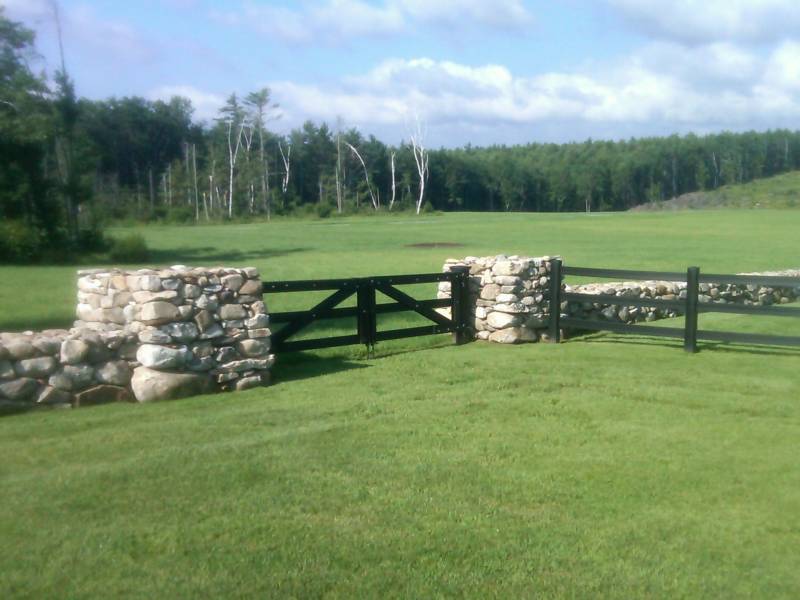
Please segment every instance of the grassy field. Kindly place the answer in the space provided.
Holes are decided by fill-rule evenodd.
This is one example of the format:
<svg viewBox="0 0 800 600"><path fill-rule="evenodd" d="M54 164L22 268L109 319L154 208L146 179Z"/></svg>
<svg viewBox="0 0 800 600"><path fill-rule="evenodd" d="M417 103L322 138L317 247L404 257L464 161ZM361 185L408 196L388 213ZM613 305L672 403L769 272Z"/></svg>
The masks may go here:
<svg viewBox="0 0 800 600"><path fill-rule="evenodd" d="M743 209L792 209L800 207L800 172L795 171L771 177L755 180L746 184L724 186L716 190L710 191L689 193L670 200L643 205L632 210L637 211L730 208Z"/></svg>
<svg viewBox="0 0 800 600"><path fill-rule="evenodd" d="M547 214L453 214L441 216L330 219L315 221L289 221L246 225L199 227L149 227L140 229L153 251L153 264L258 266L264 279L293 279L439 271L447 256L485 255L518 253L536 256L561 254L567 264L584 266L681 270L696 264L707 271L730 272L800 267L800 211L710 211L704 212L653 214L649 213ZM52 267L0 267L0 331L69 325L74 318L76 265ZM410 245L440 242L462 244L453 248L418 248ZM296 298L278 297L270 305L280 310L285 302L296 302Z"/></svg>
<svg viewBox="0 0 800 600"><path fill-rule="evenodd" d="M366 359L359 348L286 356L275 366L276 385L235 395L202 397L153 405L114 405L82 410L21 415L0 419L0 540L0 597L125 597L727 597L796 598L800 593L800 478L797 445L800 434L800 351L707 344L699 355L686 355L676 342L598 334L555 345L500 346L476 343L454 348L441 336L430 349L412 342L381 345L378 358ZM258 265L267 278L327 277L438 270L447 255L510 253L561 254L573 265L681 270L694 263L709 271L743 271L800 266L800 211L720 211L683 213L602 215L453 215L415 219L354 219L206 228L150 228L142 230L160 263ZM71 320L74 268L1 268L0 329L66 323ZM703 326L800 334L790 320L711 315L700 317ZM460 248L409 248L410 243L461 242ZM292 298L278 297L271 307L287 308Z"/></svg>

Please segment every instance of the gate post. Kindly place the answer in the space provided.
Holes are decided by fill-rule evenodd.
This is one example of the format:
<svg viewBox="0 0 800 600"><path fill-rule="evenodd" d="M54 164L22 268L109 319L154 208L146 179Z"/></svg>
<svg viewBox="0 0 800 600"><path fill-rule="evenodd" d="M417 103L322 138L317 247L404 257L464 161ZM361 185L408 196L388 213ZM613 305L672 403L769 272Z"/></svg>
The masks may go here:
<svg viewBox="0 0 800 600"><path fill-rule="evenodd" d="M551 262L550 280L549 323L549 336L552 344L561 342L561 328L560 324L561 304L562 268L562 261L554 258Z"/></svg>
<svg viewBox="0 0 800 600"><path fill-rule="evenodd" d="M697 267L690 267L687 271L687 290L685 320L684 341L684 348L687 352L694 353L698 351L697 344L699 283L700 269Z"/></svg>
<svg viewBox="0 0 800 600"><path fill-rule="evenodd" d="M358 334L360 343L366 345L368 354L374 347L376 340L376 331L377 327L375 307L376 306L374 281L366 279L360 279L357 284L357 311L358 315L357 320Z"/></svg>
<svg viewBox="0 0 800 600"><path fill-rule="evenodd" d="M456 266L451 268L451 318L454 330L453 335L455 344L463 344L470 341L470 333L471 329L470 318L471 313L469 296L469 280L470 268L466 266Z"/></svg>

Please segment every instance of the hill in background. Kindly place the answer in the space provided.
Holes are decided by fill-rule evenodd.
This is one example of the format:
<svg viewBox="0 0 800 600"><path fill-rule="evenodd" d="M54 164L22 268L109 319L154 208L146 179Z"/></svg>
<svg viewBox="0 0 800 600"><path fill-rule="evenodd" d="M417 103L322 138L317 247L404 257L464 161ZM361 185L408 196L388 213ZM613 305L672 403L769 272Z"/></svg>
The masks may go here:
<svg viewBox="0 0 800 600"><path fill-rule="evenodd" d="M694 209L741 208L758 208L787 209L800 207L800 170L787 173L742 184L727 185L712 191L695 192L684 194L669 200L643 204L629 210L633 211L664 211Z"/></svg>

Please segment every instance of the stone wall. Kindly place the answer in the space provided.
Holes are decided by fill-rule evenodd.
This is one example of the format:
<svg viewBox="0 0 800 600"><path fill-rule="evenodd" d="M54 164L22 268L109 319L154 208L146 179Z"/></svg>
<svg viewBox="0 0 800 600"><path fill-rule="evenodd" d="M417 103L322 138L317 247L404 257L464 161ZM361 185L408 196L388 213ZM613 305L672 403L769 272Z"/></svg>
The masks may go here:
<svg viewBox="0 0 800 600"><path fill-rule="evenodd" d="M563 311L569 311L570 316L583 319L599 319L626 323L647 322L683 315L683 311L671 308L653 307L638 308L624 305L624 298L650 298L660 300L684 300L687 294L685 282L655 281L634 282L592 283L573 286L567 285L565 289L570 292L598 295L609 295L619 297L621 303L612 305L592 302L574 303L562 306ZM798 277L798 286L791 288L781 288L753 285L706 283L699 284L699 303L734 304L765 306L795 302L800 295L800 269L759 273L748 273L742 275L785 277Z"/></svg>
<svg viewBox="0 0 800 600"><path fill-rule="evenodd" d="M492 257L467 257L463 259L448 259L444 266L445 273L457 266L468 266L470 270L470 289L473 324L476 338L501 343L536 342L545 334L542 330L546 328L549 317L549 296L550 282L549 278L551 257L528 257L499 255ZM439 285L438 298L450 298L450 282L444 282Z"/></svg>
<svg viewBox="0 0 800 600"><path fill-rule="evenodd" d="M471 309L473 313L475 338L501 343L535 342L547 338L547 325L549 318L550 271L551 257L537 258L499 255L492 257L467 257L463 259L448 259L444 266L445 273L456 266L468 266L470 270ZM565 291L588 294L618 296L621 302L613 305L599 302L561 303L562 315L577 318L632 323L675 317L682 314L681 310L665 307L638 308L625 305L624 298L649 298L667 300L686 299L686 282L645 281L641 282L590 283L573 286L564 285ZM761 306L794 302L800 295L800 270L744 274L767 276L798 277L798 286L791 288L778 288L748 285L701 283L699 301L703 303L735 303ZM439 285L438 298L450 298L450 284L446 282Z"/></svg>
<svg viewBox="0 0 800 600"><path fill-rule="evenodd" d="M262 297L259 273L254 269L200 269L174 267L161 270L96 270L79 272L77 319L72 329L0 335L0 406L16 409L38 406L78 406L118 400L151 401L217 391L240 390L267 384L274 357L270 352L269 318Z"/></svg>

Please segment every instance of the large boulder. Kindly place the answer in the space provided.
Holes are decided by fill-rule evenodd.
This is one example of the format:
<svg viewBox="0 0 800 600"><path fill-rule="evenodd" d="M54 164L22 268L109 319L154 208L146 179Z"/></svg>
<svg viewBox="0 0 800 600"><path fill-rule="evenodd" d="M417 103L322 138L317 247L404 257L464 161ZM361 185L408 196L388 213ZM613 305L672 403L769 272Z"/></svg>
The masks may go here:
<svg viewBox="0 0 800 600"><path fill-rule="evenodd" d="M135 369L131 381L131 387L136 400L140 402L147 402L182 398L207 393L214 391L214 386L209 376L204 374L172 373L159 371L142 366Z"/></svg>
<svg viewBox="0 0 800 600"><path fill-rule="evenodd" d="M236 347L238 351L243 357L250 358L260 358L269 353L270 347L270 343L268 339L246 339L237 343Z"/></svg>
<svg viewBox="0 0 800 600"><path fill-rule="evenodd" d="M39 390L40 385L36 380L29 378L20 378L4 383L0 383L0 398L5 398L13 402L24 402L32 400Z"/></svg>
<svg viewBox="0 0 800 600"><path fill-rule="evenodd" d="M127 362L122 360L110 361L96 368L96 378L101 383L116 386L125 386L130 382L131 374L131 369Z"/></svg>
<svg viewBox="0 0 800 600"><path fill-rule="evenodd" d="M16 374L12 364L10 361L0 359L0 380L12 379L16 377Z"/></svg>
<svg viewBox="0 0 800 600"><path fill-rule="evenodd" d="M52 375L49 379L49 385L65 391L78 391L91 386L94 381L95 373L95 369L89 365L65 365L61 370Z"/></svg>
<svg viewBox="0 0 800 600"><path fill-rule="evenodd" d="M141 321L149 325L159 325L175 321L180 318L180 313L177 307L170 303L163 301L153 301L143 305L140 316Z"/></svg>
<svg viewBox="0 0 800 600"><path fill-rule="evenodd" d="M239 290L239 294L243 296L260 296L262 292L262 284L260 280L252 279L246 281L243 285Z"/></svg>
<svg viewBox="0 0 800 600"><path fill-rule="evenodd" d="M492 312L488 315L487 320L488 324L493 328L498 329L503 329L509 327L516 327L520 325L522 320L520 316L503 312Z"/></svg>
<svg viewBox="0 0 800 600"><path fill-rule="evenodd" d="M524 327L512 327L500 330L491 333L488 338L492 342L504 344L513 344L525 342L534 342L538 341L538 332Z"/></svg>
<svg viewBox="0 0 800 600"><path fill-rule="evenodd" d="M232 320L239 320L247 318L247 311L243 306L236 304L226 304L221 307L219 312L222 319L227 321Z"/></svg>
<svg viewBox="0 0 800 600"><path fill-rule="evenodd" d="M6 351L12 360L23 360L35 357L38 354L35 348L27 339L12 339L11 341L5 344Z"/></svg>
<svg viewBox="0 0 800 600"><path fill-rule="evenodd" d="M143 344L137 351L136 357L138 362L144 366L149 368L160 369L173 369L182 368L191 358L191 354L186 347L176 348L150 344Z"/></svg>
<svg viewBox="0 0 800 600"><path fill-rule="evenodd" d="M89 345L85 341L78 339L68 339L63 342L60 349L60 360L62 364L76 365L86 360L88 356L90 349Z"/></svg>
<svg viewBox="0 0 800 600"><path fill-rule="evenodd" d="M15 371L17 376L39 379L48 378L57 368L57 360L50 355L45 357L33 358L19 361L15 365Z"/></svg>

